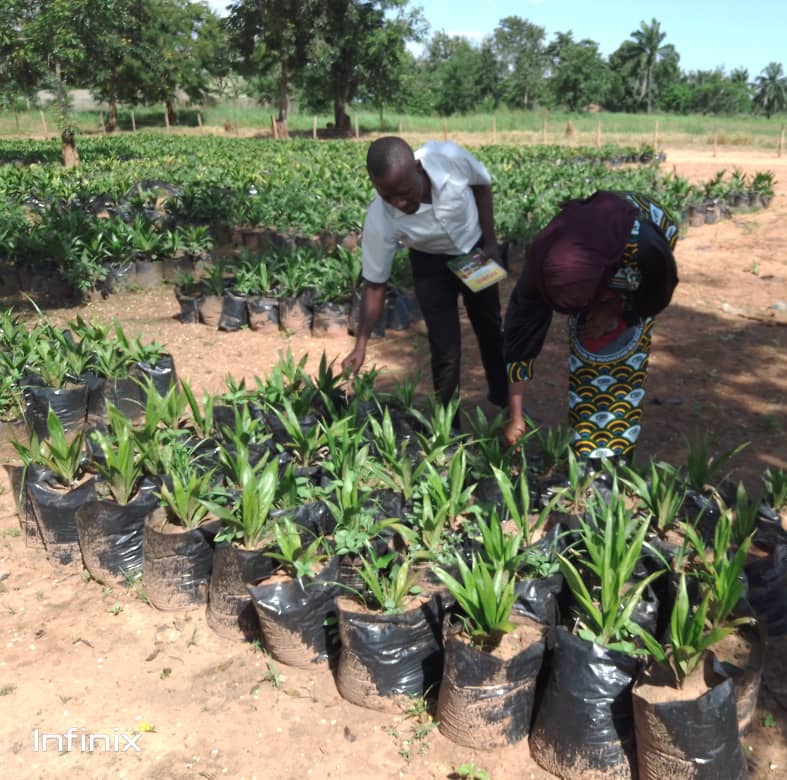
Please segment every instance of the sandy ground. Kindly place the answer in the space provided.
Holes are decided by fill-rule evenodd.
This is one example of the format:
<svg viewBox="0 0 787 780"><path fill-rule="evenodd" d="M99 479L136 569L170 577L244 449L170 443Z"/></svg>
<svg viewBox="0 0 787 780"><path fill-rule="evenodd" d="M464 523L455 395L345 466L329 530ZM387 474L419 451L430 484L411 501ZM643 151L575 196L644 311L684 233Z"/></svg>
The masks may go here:
<svg viewBox="0 0 787 780"><path fill-rule="evenodd" d="M109 588L49 565L42 551L24 546L6 483L0 504L0 770L4 779L60 776L70 778L365 778L445 778L470 761L496 779L550 777L530 760L526 742L506 750L484 753L456 746L414 717L368 712L342 700L327 668L307 672L270 665L253 647L221 639L206 625L203 612L161 613L146 604L133 589ZM787 159L745 149L704 150L667 148L667 167L693 179L707 179L720 168L776 171L777 194L768 210L689 230L676 249L681 281L671 307L660 317L655 334L639 457L658 456L678 465L685 460L685 439L709 433L714 453L748 440L752 444L734 461L734 474L755 491L767 466L787 467L787 312L773 306L787 301ZM199 390L221 391L227 374L237 378L264 374L287 347L315 367L321 350L340 358L352 346L350 337L319 340L249 332L222 333L174 321L178 307L170 290L165 289L113 296L78 310L84 318L109 319L116 315L130 335L163 342L175 357L178 373ZM787 777L787 717L773 692L787 705L780 649L771 663L772 692L763 688L752 735L744 739L754 778ZM526 403L541 425L566 422L566 336L564 323L555 321ZM422 331L412 330L373 343L368 359L380 369L383 386L420 367L428 388L428 350ZM465 322L464 406L485 405L481 371L472 337ZM127 752L79 751L80 734L118 734L120 748L135 731L142 735ZM41 733L63 734L70 726L77 730L72 751L41 750ZM79 313L75 309L50 311L53 320L63 322Z"/></svg>

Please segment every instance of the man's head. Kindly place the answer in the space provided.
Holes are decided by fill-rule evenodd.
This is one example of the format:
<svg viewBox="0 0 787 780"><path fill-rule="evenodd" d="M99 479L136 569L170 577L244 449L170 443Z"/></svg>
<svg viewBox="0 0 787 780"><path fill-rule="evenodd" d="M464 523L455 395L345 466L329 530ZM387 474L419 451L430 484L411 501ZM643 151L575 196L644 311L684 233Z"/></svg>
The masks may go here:
<svg viewBox="0 0 787 780"><path fill-rule="evenodd" d="M413 214L418 210L420 204L429 194L429 181L419 161L415 159L412 149L402 138L391 136L376 139L370 146L367 153L367 171L374 187L383 200L404 213Z"/></svg>

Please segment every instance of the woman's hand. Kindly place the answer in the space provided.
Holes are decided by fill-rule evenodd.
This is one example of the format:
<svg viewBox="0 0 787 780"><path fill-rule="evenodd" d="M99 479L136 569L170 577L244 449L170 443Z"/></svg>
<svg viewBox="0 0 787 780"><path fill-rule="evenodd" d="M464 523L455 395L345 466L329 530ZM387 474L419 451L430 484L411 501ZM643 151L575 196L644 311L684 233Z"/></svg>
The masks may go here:
<svg viewBox="0 0 787 780"><path fill-rule="evenodd" d="M502 436L504 441L508 446L513 447L519 443L526 432L526 424L524 419L520 415L520 417L510 420L506 425L503 430Z"/></svg>

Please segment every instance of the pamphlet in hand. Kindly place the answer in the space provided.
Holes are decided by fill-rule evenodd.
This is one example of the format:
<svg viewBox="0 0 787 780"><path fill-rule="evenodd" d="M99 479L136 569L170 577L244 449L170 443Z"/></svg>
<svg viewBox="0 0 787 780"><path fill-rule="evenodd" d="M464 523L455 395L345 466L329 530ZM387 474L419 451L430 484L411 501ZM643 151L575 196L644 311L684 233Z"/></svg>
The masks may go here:
<svg viewBox="0 0 787 780"><path fill-rule="evenodd" d="M505 279L507 274L505 269L493 259L484 257L481 253L475 253L454 258L448 262L448 268L472 291L477 292L487 288Z"/></svg>

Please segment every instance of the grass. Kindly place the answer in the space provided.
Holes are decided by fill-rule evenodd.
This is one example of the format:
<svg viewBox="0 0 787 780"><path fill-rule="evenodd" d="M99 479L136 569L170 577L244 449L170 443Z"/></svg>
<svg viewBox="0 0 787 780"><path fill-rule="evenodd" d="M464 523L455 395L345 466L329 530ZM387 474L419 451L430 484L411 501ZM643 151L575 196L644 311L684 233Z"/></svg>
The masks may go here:
<svg viewBox="0 0 787 780"><path fill-rule="evenodd" d="M386 113L381 124L378 112L361 109L351 111L351 120L358 123L359 132L366 135L383 133L424 134L437 138L444 134L484 134L493 140L493 123L497 142L504 143L562 143L575 146L596 144L597 128L601 133L601 142L635 146L645 143L656 143L750 146L776 149L778 145L781 127L787 117L783 115L767 118L753 115L727 116L609 113L574 113L542 110L530 111L502 109L494 113L479 113L447 117ZM200 120L207 132L225 132L225 124L239 134L270 134L272 109L228 102L207 106L180 106L177 111L177 123L172 132L200 132ZM34 110L12 114L0 113L0 136L58 137L60 125L58 110L51 107L42 111ZM100 133L104 113L96 109L72 112L68 122L80 133ZM133 114L137 129L159 128L166 133L162 109L136 108ZM291 132L311 135L315 114L296 112L290 114L288 124ZM131 111L123 108L119 113L119 129L124 132L132 130ZM318 129L323 130L334 120L332 114L320 114L316 116ZM575 132L570 139L565 136L569 120Z"/></svg>

